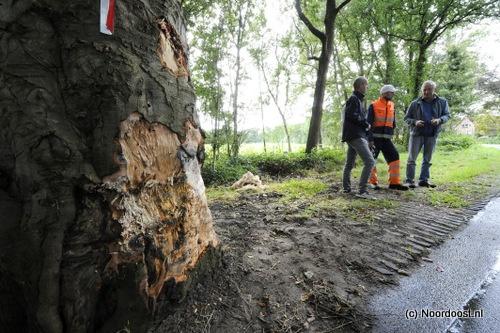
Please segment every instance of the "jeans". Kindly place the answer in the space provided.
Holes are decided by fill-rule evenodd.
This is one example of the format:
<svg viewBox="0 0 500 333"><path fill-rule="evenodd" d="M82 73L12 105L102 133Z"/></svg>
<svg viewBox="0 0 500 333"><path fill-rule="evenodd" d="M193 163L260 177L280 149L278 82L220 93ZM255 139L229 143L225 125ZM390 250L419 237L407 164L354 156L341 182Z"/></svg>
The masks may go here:
<svg viewBox="0 0 500 333"><path fill-rule="evenodd" d="M373 157L372 153L369 148L367 139L362 138L358 138L347 142L348 146L346 162L344 167L343 174L343 189L347 191L351 191L351 184L350 180L351 172L354 166L355 160L358 153L363 161L364 165L359 181L359 193L366 192L368 179L371 171L375 164L375 161Z"/></svg>
<svg viewBox="0 0 500 333"><path fill-rule="evenodd" d="M432 155L436 146L437 136L426 137L422 136L410 136L408 151L408 158L406 172L406 183L414 183L416 164L416 160L423 145L423 160L420 174L419 181L427 181L430 177L430 171Z"/></svg>

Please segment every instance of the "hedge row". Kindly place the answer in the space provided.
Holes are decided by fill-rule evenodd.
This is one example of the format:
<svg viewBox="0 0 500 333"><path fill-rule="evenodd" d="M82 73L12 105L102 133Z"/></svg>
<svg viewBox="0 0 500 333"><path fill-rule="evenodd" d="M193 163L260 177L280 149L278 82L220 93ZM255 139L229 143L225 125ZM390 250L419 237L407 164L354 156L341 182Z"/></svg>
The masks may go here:
<svg viewBox="0 0 500 333"><path fill-rule="evenodd" d="M237 180L247 171L260 174L266 174L273 177L278 177L300 175L307 170L328 171L333 169L342 163L345 153L339 149L318 149L309 154L303 152L287 153L269 153L251 154L240 156L236 160L225 157L219 159L214 163L209 159L205 161L202 171L203 178L206 185L220 185L232 183Z"/></svg>

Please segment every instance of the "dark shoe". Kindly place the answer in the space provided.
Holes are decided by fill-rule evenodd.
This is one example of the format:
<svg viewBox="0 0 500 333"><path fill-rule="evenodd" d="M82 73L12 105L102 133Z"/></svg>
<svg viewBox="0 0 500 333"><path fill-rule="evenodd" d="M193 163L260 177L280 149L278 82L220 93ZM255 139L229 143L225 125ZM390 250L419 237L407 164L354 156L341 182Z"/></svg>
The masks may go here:
<svg viewBox="0 0 500 333"><path fill-rule="evenodd" d="M351 189L343 189L342 193L347 194L351 193Z"/></svg>
<svg viewBox="0 0 500 333"><path fill-rule="evenodd" d="M368 185L370 189L375 190L379 190L382 188L377 184L370 184Z"/></svg>
<svg viewBox="0 0 500 333"><path fill-rule="evenodd" d="M365 192L361 192L355 195L355 197L362 199L373 200L377 200L377 198L371 195L366 191Z"/></svg>
<svg viewBox="0 0 500 333"><path fill-rule="evenodd" d="M389 189L397 190L406 191L410 188L409 187L401 184L390 184L389 187Z"/></svg>
<svg viewBox="0 0 500 333"><path fill-rule="evenodd" d="M412 189L415 189L416 187L415 183L413 182L406 182L406 186L407 186Z"/></svg>
<svg viewBox="0 0 500 333"><path fill-rule="evenodd" d="M427 181L419 181L418 185L421 187L434 188L437 186L434 184L432 184Z"/></svg>

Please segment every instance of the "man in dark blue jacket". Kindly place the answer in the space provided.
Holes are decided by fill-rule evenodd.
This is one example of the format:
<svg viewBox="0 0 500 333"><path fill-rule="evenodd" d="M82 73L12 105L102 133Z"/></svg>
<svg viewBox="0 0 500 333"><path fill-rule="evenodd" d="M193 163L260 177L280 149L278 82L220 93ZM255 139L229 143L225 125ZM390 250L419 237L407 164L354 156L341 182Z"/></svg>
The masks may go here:
<svg viewBox="0 0 500 333"><path fill-rule="evenodd" d="M431 159L442 124L448 121L450 117L448 103L446 99L440 97L435 94L436 84L430 80L424 82L422 86L422 96L413 101L410 105L404 119L410 128L410 137L408 151L408 157L406 173L406 181L410 188L415 188L414 177L415 177L416 161L421 149L423 148L423 158L419 180L419 186L426 187L435 187L435 185L429 182L430 174Z"/></svg>
<svg viewBox="0 0 500 333"><path fill-rule="evenodd" d="M343 173L343 187L344 193L351 193L351 185L350 178L356 157L358 153L363 161L364 165L359 181L359 187L357 196L361 198L374 199L367 193L367 184L370 173L375 163L374 159L367 140L367 133L370 129L370 125L367 121L367 114L363 104L363 99L368 87L368 80L364 77L359 77L353 82L354 89L353 93L347 101L343 113L343 119L342 142L346 142L348 146L346 161Z"/></svg>

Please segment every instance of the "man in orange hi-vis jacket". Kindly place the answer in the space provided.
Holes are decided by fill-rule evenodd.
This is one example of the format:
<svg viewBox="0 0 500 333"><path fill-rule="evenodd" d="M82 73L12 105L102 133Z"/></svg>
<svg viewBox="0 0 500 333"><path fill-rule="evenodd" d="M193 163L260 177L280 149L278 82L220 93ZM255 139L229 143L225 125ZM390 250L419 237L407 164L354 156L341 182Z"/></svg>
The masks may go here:
<svg viewBox="0 0 500 333"><path fill-rule="evenodd" d="M371 127L369 135L369 140L370 146L373 150L375 160L381 151L389 167L389 189L402 190L408 190L407 186L401 184L400 175L400 165L399 154L391 139L392 139L396 125L394 102L392 100L396 91L393 85L384 85L380 91L380 96L377 100L373 101L369 107L367 120ZM375 165L371 173L369 183L376 189L380 189L378 183L377 170Z"/></svg>

